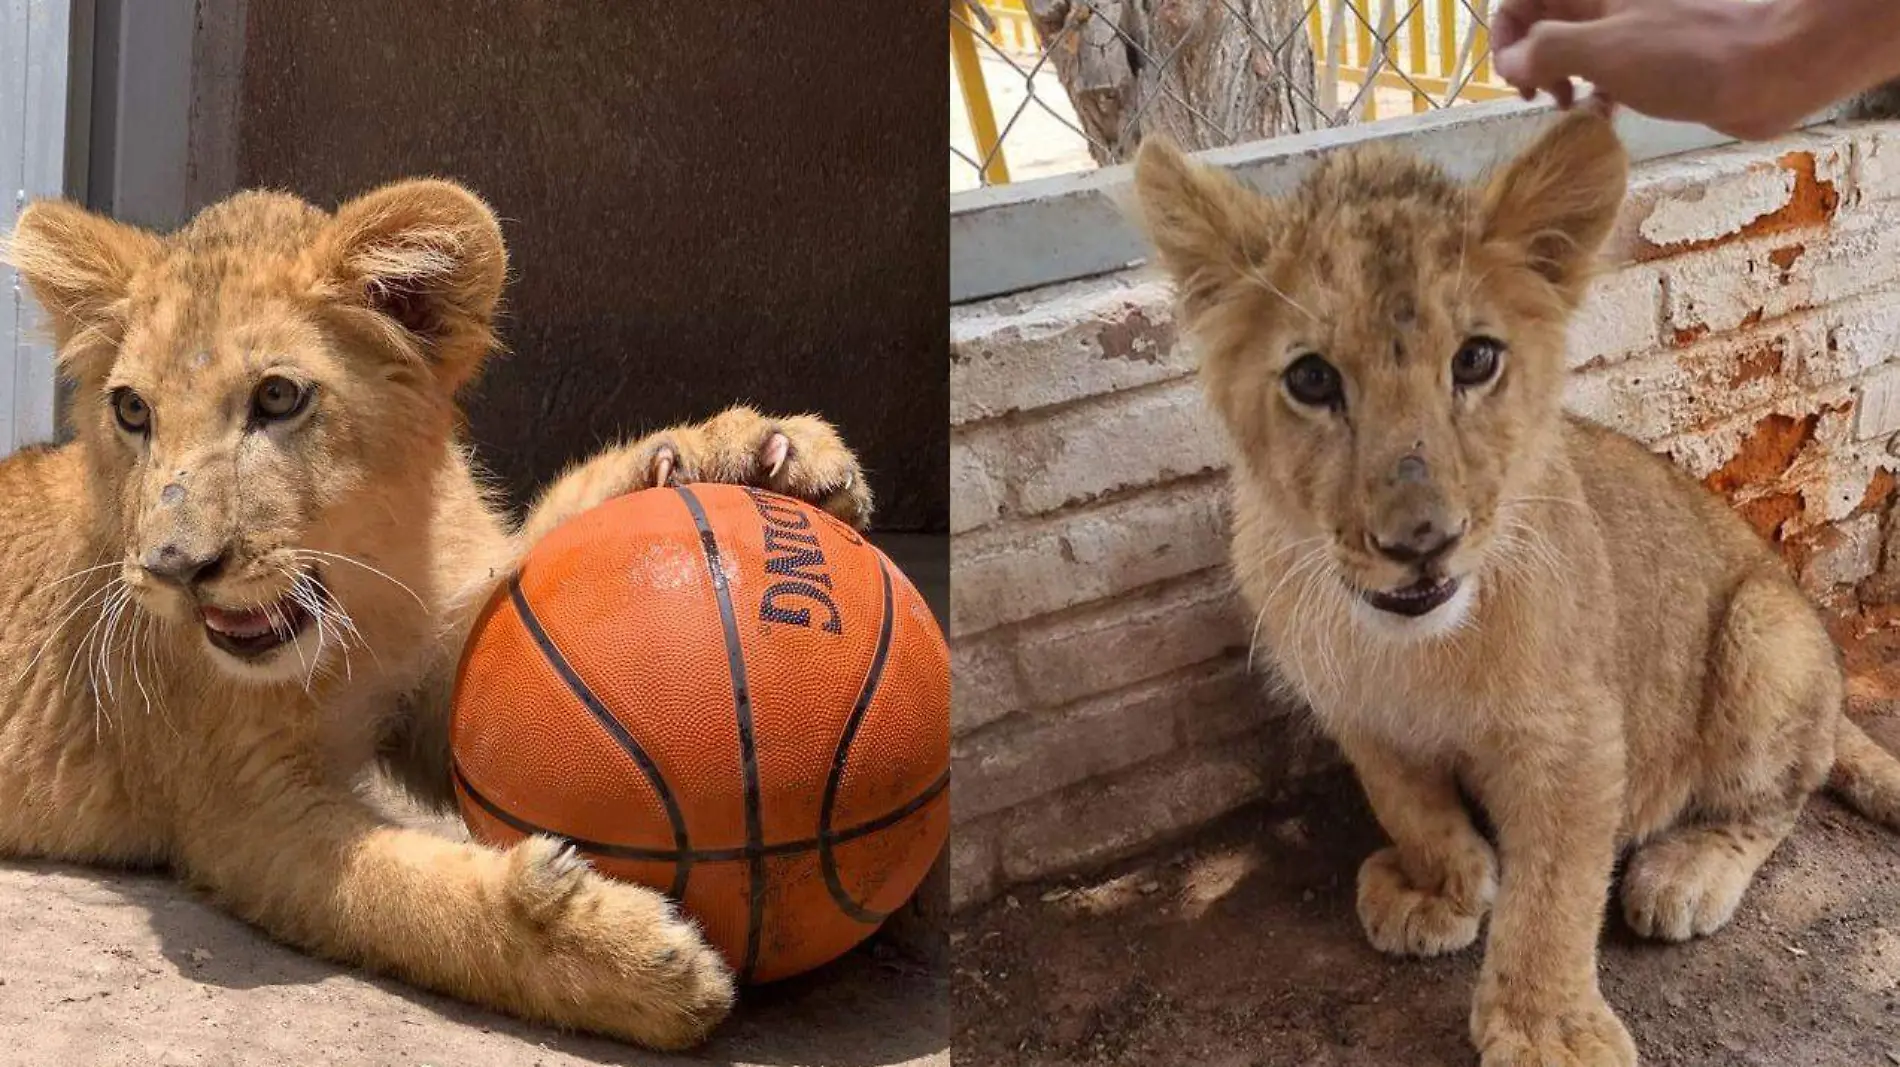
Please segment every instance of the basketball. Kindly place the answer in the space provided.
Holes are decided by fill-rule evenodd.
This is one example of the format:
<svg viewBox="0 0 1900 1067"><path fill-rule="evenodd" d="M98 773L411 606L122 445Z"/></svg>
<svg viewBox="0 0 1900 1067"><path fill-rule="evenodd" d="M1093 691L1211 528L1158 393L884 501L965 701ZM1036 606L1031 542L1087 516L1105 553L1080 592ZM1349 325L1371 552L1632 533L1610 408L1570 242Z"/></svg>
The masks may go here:
<svg viewBox="0 0 1900 1067"><path fill-rule="evenodd" d="M567 839L603 874L662 889L682 904L745 982L766 982L810 970L857 946L915 891L942 849L949 827L949 665L943 634L922 597L882 552L828 512L749 487L697 484L635 492L578 515L543 538L481 614L463 655L452 710L454 778L462 815L476 840L503 847L534 833Z"/></svg>

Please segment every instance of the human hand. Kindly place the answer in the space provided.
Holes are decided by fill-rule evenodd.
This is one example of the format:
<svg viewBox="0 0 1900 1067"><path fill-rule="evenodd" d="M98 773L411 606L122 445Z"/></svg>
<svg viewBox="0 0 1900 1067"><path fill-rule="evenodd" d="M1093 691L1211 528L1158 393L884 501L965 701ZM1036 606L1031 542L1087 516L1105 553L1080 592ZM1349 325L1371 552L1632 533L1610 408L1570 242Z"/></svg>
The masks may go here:
<svg viewBox="0 0 1900 1067"><path fill-rule="evenodd" d="M1505 0L1492 21L1495 69L1528 100L1539 90L1549 92L1563 109L1576 101L1576 78L1592 83L1599 95L1653 117L1701 123L1731 136L1751 139L1773 136L1799 121L1808 112L1798 95L1775 83L1775 65L1761 62L1779 30L1765 5L1723 0Z"/></svg>

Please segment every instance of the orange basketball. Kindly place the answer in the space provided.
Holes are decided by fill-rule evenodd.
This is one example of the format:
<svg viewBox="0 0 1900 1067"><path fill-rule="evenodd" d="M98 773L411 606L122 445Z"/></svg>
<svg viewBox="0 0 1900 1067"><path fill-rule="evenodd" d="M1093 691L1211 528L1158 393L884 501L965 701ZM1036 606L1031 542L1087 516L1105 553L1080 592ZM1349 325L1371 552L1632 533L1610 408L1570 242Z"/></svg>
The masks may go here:
<svg viewBox="0 0 1900 1067"><path fill-rule="evenodd" d="M476 838L500 847L539 832L570 840L602 873L659 888L682 902L745 981L770 981L823 965L862 941L914 892L943 847L949 824L949 666L942 633L921 596L884 554L827 512L751 488L708 484L643 491L611 501L564 524L538 544L480 617L462 660L451 721L456 783L462 815Z"/></svg>

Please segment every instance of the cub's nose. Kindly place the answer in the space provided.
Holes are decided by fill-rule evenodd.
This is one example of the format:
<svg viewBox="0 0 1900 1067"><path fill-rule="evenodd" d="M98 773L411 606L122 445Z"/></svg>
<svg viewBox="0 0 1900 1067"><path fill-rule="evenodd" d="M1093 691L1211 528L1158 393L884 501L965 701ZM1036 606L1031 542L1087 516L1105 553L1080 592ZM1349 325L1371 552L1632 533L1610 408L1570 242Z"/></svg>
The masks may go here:
<svg viewBox="0 0 1900 1067"><path fill-rule="evenodd" d="M1417 523L1399 536L1390 538L1369 533L1368 538L1372 548L1380 554L1396 562L1409 565L1424 565L1444 557L1456 547L1465 531L1462 521L1454 529L1436 520L1428 519Z"/></svg>
<svg viewBox="0 0 1900 1067"><path fill-rule="evenodd" d="M223 565L226 552L221 548L214 550L193 549L176 543L167 543L147 552L140 561L141 568L154 578L181 587L188 587L212 577Z"/></svg>

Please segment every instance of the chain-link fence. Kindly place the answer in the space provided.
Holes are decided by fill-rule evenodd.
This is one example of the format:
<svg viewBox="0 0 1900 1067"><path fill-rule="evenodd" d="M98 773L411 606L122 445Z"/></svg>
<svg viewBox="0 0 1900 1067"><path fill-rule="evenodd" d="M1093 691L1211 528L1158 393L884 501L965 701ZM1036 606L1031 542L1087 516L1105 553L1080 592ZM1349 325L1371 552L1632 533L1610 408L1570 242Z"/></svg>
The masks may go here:
<svg viewBox="0 0 1900 1067"><path fill-rule="evenodd" d="M1145 134L1163 133L1189 149L1222 146L1511 95L1490 67L1486 26L1491 0L950 0L952 190L1078 171L1129 159Z"/></svg>

